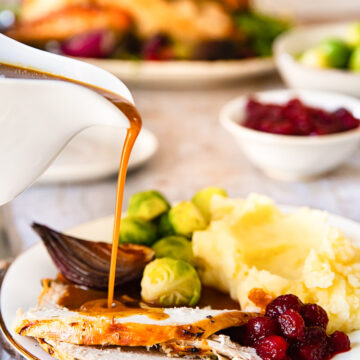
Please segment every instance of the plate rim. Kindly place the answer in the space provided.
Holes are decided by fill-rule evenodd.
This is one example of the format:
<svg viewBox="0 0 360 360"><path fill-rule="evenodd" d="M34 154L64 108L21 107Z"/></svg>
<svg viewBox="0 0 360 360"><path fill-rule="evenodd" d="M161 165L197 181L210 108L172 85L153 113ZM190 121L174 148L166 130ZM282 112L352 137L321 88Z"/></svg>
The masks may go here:
<svg viewBox="0 0 360 360"><path fill-rule="evenodd" d="M242 59L206 61L207 60L187 60L159 61L108 59L84 58L78 58L78 59L107 70L126 82L139 85L155 85L177 86L192 85L195 77L205 84L213 83L218 84L226 82L230 80L247 78L276 71L275 59L274 55L269 57L255 57ZM169 85L169 81L174 82Z"/></svg>
<svg viewBox="0 0 360 360"><path fill-rule="evenodd" d="M31 352L26 349L15 340L8 329L3 318L3 315L1 310L0 312L0 331L2 336L6 339L13 349L19 353L27 359L32 360L42 360L31 353ZM12 265L20 256L26 252L31 248L38 245L38 243L32 246L19 254L19 255L15 257L11 264L8 266L4 272L2 279L0 281L0 295L1 293L2 285L6 276L8 272L8 271Z"/></svg>
<svg viewBox="0 0 360 360"><path fill-rule="evenodd" d="M0 310L0 331L1 333L13 348L16 351L29 360L41 360L43 359L34 355L28 350L17 342L11 334L6 325L3 316L1 309ZM359 233L360 231L360 222L347 217L335 214L334 213L304 205L286 205L278 204L277 207L285 213L289 213L298 210L302 208L308 208L312 210L319 211L324 211L329 217L329 221L331 221L331 218L337 221L342 221L346 222L350 225L359 227ZM42 245L41 241L39 241L23 251L15 257L11 263L6 269L2 278L0 281L0 302L1 304L2 292L2 286L5 279L10 268L18 261L21 256L37 247L41 247ZM114 215L109 215L101 217L85 222L64 230L62 230L66 232L70 232L74 229L87 223L90 223L94 221L105 220L113 220ZM360 331L360 330L356 330L354 332ZM343 230L345 233L345 229L340 229Z"/></svg>
<svg viewBox="0 0 360 360"><path fill-rule="evenodd" d="M210 65L216 67L216 66L229 65L233 66L237 65L241 63L251 63L255 62L268 63L274 63L274 56L265 56L263 57L259 56L253 57L238 59L230 59L208 60L168 60L164 61L139 60L127 60L123 59L103 58L85 58L83 57L75 58L85 61L101 63L118 64L129 66L133 65L151 68L156 68L161 69L164 65L167 67L180 67L184 68L191 67L195 65L197 66Z"/></svg>
<svg viewBox="0 0 360 360"><path fill-rule="evenodd" d="M89 166L87 165L80 167L78 172L70 174L69 166L56 166L56 162L47 169L35 183L42 185L55 184L80 183L105 179L117 174L119 159L114 167L108 165L102 168L101 171L90 176L89 173L92 172L94 168L89 172ZM150 145L147 153L143 155L140 159L130 160L128 170L129 172L137 169L149 161L155 156L159 149L159 140L155 133L147 128L143 127L139 136L143 136ZM65 168L65 171L61 169L61 167ZM53 165L55 168L51 169Z"/></svg>

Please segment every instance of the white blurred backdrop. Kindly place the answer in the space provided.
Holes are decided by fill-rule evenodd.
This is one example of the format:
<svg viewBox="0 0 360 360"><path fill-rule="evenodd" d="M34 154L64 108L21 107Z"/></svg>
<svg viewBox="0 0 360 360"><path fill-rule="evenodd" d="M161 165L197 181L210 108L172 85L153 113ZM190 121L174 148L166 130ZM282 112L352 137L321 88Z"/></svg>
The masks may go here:
<svg viewBox="0 0 360 360"><path fill-rule="evenodd" d="M360 0L249 0L255 8L264 12L273 14L289 16L301 22L307 22L340 21L345 19L354 20L360 20ZM13 5L20 2L22 0L0 0L0 5L8 4ZM57 0L46 0L49 1L59 1Z"/></svg>

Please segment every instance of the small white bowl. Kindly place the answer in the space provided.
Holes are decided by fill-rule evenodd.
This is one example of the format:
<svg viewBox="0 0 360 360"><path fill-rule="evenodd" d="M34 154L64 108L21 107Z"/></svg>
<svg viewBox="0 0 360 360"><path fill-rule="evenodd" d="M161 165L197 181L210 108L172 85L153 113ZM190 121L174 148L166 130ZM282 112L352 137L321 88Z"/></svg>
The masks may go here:
<svg viewBox="0 0 360 360"><path fill-rule="evenodd" d="M313 89L339 92L360 97L360 74L349 70L327 69L321 69L315 68L301 64L295 57L295 56L329 38L344 38L348 27L350 23L341 23L302 27L296 28L284 34L277 39L274 45L274 50L276 65L282 77L289 87L300 89Z"/></svg>
<svg viewBox="0 0 360 360"><path fill-rule="evenodd" d="M258 167L271 177L283 180L292 180L309 179L334 169L350 157L357 148L360 141L360 128L336 134L317 136L290 136L271 134L247 128L241 125L243 119L248 96L242 96L231 101L224 106L220 113L220 121L223 127L231 133L248 158ZM294 97L298 98L307 105L321 108L330 111L343 107L352 112L356 117L360 117L360 100L344 95L339 94L307 90L278 90L252 94L261 102L283 104Z"/></svg>

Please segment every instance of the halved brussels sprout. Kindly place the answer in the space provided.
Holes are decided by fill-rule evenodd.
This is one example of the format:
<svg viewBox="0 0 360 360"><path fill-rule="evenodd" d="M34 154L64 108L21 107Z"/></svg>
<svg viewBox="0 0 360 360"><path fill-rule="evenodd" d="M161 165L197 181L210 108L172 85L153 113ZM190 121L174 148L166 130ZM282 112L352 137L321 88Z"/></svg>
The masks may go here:
<svg viewBox="0 0 360 360"><path fill-rule="evenodd" d="M349 57L351 52L349 46L343 41L339 39L327 39L315 47L310 48L307 50L300 56L299 61L308 66L316 67L321 68L344 68L348 65Z"/></svg>
<svg viewBox="0 0 360 360"><path fill-rule="evenodd" d="M182 236L170 236L163 238L156 242L152 247L155 252L156 258L162 258L167 257L181 260L186 261L192 264L193 262L193 255L191 242L186 238Z"/></svg>
<svg viewBox="0 0 360 360"><path fill-rule="evenodd" d="M211 214L210 211L211 200L214 194L215 195L219 195L225 197L227 197L227 193L224 189L217 187L208 187L199 191L193 196L192 201L197 207L200 211L206 220L206 221L210 221Z"/></svg>
<svg viewBox="0 0 360 360"><path fill-rule="evenodd" d="M142 219L148 221L153 219L166 212L171 207L163 195L158 192L153 190L148 191L140 192L133 195L130 199L128 210L128 215L134 217Z"/></svg>
<svg viewBox="0 0 360 360"><path fill-rule="evenodd" d="M129 243L150 246L156 241L157 235L156 226L153 224L137 218L130 217L126 217L121 220L120 228L119 243Z"/></svg>
<svg viewBox="0 0 360 360"><path fill-rule="evenodd" d="M178 204L169 210L169 222L172 226L176 234L182 235L190 237L194 231L201 230L205 228L207 224L203 216L199 210L192 202L188 201L183 201Z"/></svg>
<svg viewBox="0 0 360 360"><path fill-rule="evenodd" d="M167 212L162 215L161 215L157 224L158 226L158 234L162 237L168 236L175 235L175 231L169 220L169 212Z"/></svg>
<svg viewBox="0 0 360 360"><path fill-rule="evenodd" d="M194 267L185 261L168 258L161 258L153 261L145 267L144 273L141 283L141 295L143 300L154 305L169 307L178 306L195 306L199 300L201 292L201 283L198 275Z"/></svg>
<svg viewBox="0 0 360 360"><path fill-rule="evenodd" d="M325 56L326 61L328 67L335 68L344 68L347 66L349 58L351 52L349 46L343 41L339 39L329 39L324 41L319 45L319 49Z"/></svg>

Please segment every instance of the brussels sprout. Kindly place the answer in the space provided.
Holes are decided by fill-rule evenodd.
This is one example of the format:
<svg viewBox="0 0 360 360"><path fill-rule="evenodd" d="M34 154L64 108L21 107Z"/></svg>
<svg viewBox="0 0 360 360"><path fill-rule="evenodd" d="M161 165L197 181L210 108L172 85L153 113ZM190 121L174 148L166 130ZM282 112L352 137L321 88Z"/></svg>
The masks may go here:
<svg viewBox="0 0 360 360"><path fill-rule="evenodd" d="M201 230L205 228L207 224L204 218L201 213L198 209L192 202L188 201L183 201L178 204L169 210L169 221L174 229L176 234L182 235L190 237L194 231Z"/></svg>
<svg viewBox="0 0 360 360"><path fill-rule="evenodd" d="M195 306L199 300L201 292L201 283L198 275L194 267L185 261L168 258L161 258L153 261L146 266L141 283L141 295L143 300L151 304L170 307L173 306Z"/></svg>
<svg viewBox="0 0 360 360"><path fill-rule="evenodd" d="M317 48L310 48L302 53L299 58L299 61L303 64L307 66L318 68L324 68L328 67L328 65L326 57L324 53Z"/></svg>
<svg viewBox="0 0 360 360"><path fill-rule="evenodd" d="M130 199L128 210L128 215L134 217L142 219L148 221L153 219L166 212L170 208L169 204L162 194L156 191L151 190L149 191L140 192L133 195Z"/></svg>
<svg viewBox="0 0 360 360"><path fill-rule="evenodd" d="M346 40L348 43L350 45L355 47L360 46L360 22L356 22L352 24L348 27L348 29L346 39Z"/></svg>
<svg viewBox="0 0 360 360"><path fill-rule="evenodd" d="M349 68L353 71L360 72L360 44L359 46L355 48L350 58L349 64Z"/></svg>
<svg viewBox="0 0 360 360"><path fill-rule="evenodd" d="M227 192L223 189L216 187L209 187L199 191L193 196L192 201L195 204L202 214L207 221L210 221L211 214L210 211L211 200L214 194L215 195L221 195L219 196L227 197Z"/></svg>
<svg viewBox="0 0 360 360"><path fill-rule="evenodd" d="M191 242L187 238L180 236L169 236L164 238L163 238L156 242L152 247L155 252L156 258L163 258L165 257L182 260L186 261L193 264L193 255Z"/></svg>
<svg viewBox="0 0 360 360"><path fill-rule="evenodd" d="M169 220L169 212L167 212L160 216L158 223L157 221L158 227L158 234L162 237L168 236L175 235L175 231Z"/></svg>
<svg viewBox="0 0 360 360"><path fill-rule="evenodd" d="M339 68L344 68L347 66L350 55L350 50L348 46L344 41L337 39L329 39L319 44L319 49L325 56L328 67Z"/></svg>
<svg viewBox="0 0 360 360"><path fill-rule="evenodd" d="M120 230L119 243L126 243L139 244L143 245L150 246L156 241L157 235L156 226L153 224L137 218L130 217L126 217L121 220Z"/></svg>

